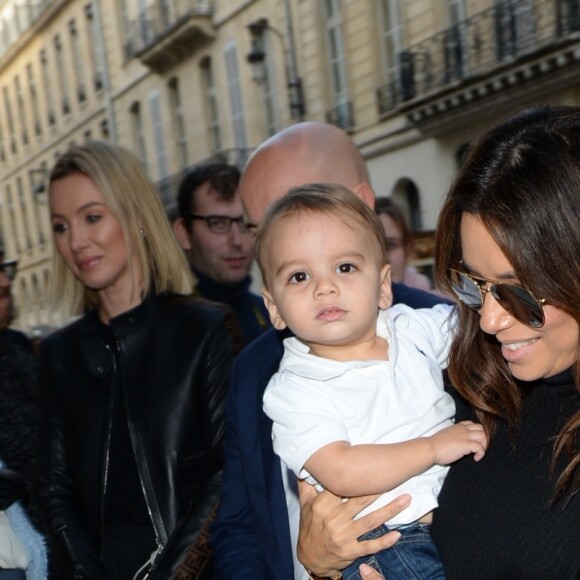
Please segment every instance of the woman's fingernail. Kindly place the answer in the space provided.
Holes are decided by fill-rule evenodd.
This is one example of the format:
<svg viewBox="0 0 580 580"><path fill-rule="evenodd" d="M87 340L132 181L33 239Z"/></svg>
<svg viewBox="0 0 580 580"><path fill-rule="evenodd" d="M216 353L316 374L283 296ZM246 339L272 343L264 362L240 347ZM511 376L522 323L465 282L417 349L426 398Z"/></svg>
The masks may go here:
<svg viewBox="0 0 580 580"><path fill-rule="evenodd" d="M411 502L411 495L410 497L409 493L398 498L398 502L402 505L409 505Z"/></svg>

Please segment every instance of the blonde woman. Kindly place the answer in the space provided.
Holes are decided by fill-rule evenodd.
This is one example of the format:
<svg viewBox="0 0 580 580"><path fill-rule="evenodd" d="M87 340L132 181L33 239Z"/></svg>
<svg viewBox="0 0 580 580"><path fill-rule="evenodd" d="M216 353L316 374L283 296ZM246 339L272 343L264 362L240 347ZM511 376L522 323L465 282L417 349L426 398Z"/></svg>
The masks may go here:
<svg viewBox="0 0 580 580"><path fill-rule="evenodd" d="M187 263L174 237L155 190L135 157L124 149L99 141L70 149L56 164L50 176L49 205L55 249L53 275L55 302L70 315L81 315L79 319L44 340L42 350L42 376L51 405L49 480L45 494L50 523L70 557L75 578L129 579L134 578L171 578L213 504L222 461L223 407L231 360L231 348L222 311L191 298L192 282Z"/></svg>

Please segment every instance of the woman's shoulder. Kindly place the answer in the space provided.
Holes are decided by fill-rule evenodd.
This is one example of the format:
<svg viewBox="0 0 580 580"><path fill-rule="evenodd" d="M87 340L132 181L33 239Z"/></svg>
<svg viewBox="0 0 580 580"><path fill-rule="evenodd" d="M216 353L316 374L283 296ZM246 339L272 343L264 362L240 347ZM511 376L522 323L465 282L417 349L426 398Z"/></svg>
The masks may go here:
<svg viewBox="0 0 580 580"><path fill-rule="evenodd" d="M165 320L172 317L180 322L184 320L191 322L190 326L195 326L197 333L203 329L207 331L215 331L218 327L227 332L231 342L233 351L236 356L244 346L243 335L237 318L234 312L229 306L194 295L182 295L165 293L158 296L161 310L161 317Z"/></svg>
<svg viewBox="0 0 580 580"><path fill-rule="evenodd" d="M79 330L88 315L86 314L71 321L67 324L51 332L42 339L41 343L42 348L50 347L54 347L57 345L73 341L78 341Z"/></svg>
<svg viewBox="0 0 580 580"><path fill-rule="evenodd" d="M191 294L183 295L184 294L164 293L158 295L158 302L161 309L169 312L174 312L178 315L185 316L189 315L197 317L207 318L209 320L224 319L230 309L226 305L219 303Z"/></svg>

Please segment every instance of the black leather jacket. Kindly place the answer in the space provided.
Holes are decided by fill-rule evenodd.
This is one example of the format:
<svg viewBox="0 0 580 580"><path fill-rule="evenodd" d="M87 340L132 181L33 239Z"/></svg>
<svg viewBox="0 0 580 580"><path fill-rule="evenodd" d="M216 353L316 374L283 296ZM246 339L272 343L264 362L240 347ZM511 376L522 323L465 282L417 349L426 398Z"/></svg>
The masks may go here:
<svg viewBox="0 0 580 580"><path fill-rule="evenodd" d="M49 449L47 455L49 461L45 500L52 528L64 541L77 570L86 565L85 575L92 578L91 562L99 567L104 497L110 449L109 444L115 388L123 388L131 442L147 506L160 550L148 579L171 578L211 508L219 484L224 430L223 409L230 374L231 348L222 310L190 297L148 296L141 305L111 320L110 327L115 338L116 356L101 337L97 314L92 312L45 339L42 345L41 376L51 403Z"/></svg>

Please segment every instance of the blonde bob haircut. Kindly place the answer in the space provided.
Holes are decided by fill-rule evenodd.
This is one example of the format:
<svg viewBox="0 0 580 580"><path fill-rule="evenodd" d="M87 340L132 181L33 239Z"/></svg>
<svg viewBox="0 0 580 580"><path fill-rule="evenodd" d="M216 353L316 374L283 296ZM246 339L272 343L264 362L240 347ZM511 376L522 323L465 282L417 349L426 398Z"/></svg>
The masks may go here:
<svg viewBox="0 0 580 580"><path fill-rule="evenodd" d="M59 158L51 172L50 184L75 174L82 174L88 177L103 196L107 205L121 226L128 255L135 255L142 274L142 282L145 294L152 290L156 293L169 292L180 294L190 294L193 290L193 278L185 256L175 237L157 192L138 160L132 153L122 147L101 141L94 141L78 146L73 146ZM53 260L51 298L54 305L70 316L78 315L99 306L98 292L87 287L74 276L57 251L53 248Z"/></svg>
<svg viewBox="0 0 580 580"><path fill-rule="evenodd" d="M317 213L336 218L340 223L352 228L352 222L361 226L368 235L377 255L379 268L389 263L383 227L377 215L364 201L348 188L335 183L312 183L292 188L282 197L273 202L268 208L257 232L255 251L256 260L262 275L264 285L268 289L271 277L268 258L269 250L269 243L276 242L276 223L285 218L305 213Z"/></svg>

